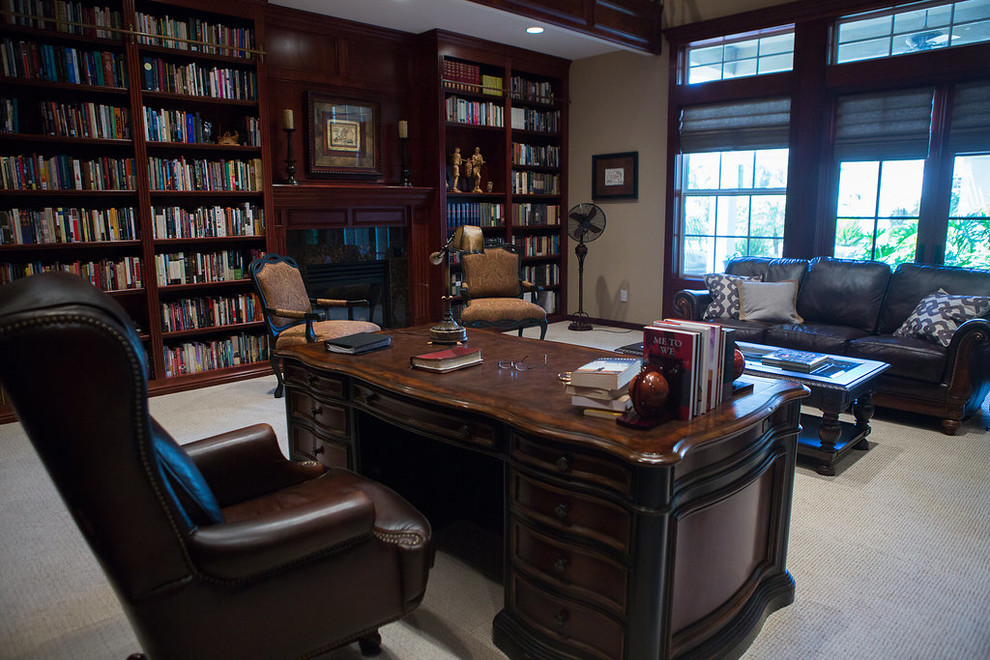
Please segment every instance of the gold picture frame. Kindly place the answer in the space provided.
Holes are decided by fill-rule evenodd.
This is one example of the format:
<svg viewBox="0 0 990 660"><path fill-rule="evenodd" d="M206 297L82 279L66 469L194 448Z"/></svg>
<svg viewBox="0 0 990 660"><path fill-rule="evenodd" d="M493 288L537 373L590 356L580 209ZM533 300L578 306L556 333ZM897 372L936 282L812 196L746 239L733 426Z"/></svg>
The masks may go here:
<svg viewBox="0 0 990 660"><path fill-rule="evenodd" d="M382 147L379 102L339 98L324 93L309 91L307 95L308 170L311 175L342 175L378 177L382 176Z"/></svg>

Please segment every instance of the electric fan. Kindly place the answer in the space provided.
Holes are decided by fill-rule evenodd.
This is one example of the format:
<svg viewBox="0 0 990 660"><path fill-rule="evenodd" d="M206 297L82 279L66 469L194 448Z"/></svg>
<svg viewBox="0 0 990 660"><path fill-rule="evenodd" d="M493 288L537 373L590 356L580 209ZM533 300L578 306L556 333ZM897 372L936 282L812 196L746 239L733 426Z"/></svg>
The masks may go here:
<svg viewBox="0 0 990 660"><path fill-rule="evenodd" d="M593 329L587 314L583 309L583 276L584 260L588 252L586 244L598 238L604 231L606 224L606 217L604 211L597 205L590 203L582 203L572 208L568 213L567 224L568 237L579 242L574 249L579 263L579 309L574 319L568 326L570 330L585 331Z"/></svg>

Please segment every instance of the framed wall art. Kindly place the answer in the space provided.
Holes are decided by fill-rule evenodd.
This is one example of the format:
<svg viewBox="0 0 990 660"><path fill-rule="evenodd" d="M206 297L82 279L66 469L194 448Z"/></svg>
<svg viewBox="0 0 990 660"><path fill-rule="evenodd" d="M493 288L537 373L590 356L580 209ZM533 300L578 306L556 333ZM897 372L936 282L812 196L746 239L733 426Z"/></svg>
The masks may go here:
<svg viewBox="0 0 990 660"><path fill-rule="evenodd" d="M637 199L638 195L638 152L624 152L620 153L593 155L592 160L592 197L596 199L623 198Z"/></svg>
<svg viewBox="0 0 990 660"><path fill-rule="evenodd" d="M316 92L307 92L308 107L307 138L309 174L377 176L382 176L382 145L380 119L380 105L376 102L338 98L328 94Z"/></svg>

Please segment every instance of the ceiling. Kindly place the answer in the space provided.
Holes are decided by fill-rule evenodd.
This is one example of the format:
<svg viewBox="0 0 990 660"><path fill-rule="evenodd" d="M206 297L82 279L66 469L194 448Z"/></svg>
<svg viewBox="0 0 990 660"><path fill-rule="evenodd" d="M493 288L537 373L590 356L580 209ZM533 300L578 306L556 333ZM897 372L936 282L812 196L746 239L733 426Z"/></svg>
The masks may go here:
<svg viewBox="0 0 990 660"><path fill-rule="evenodd" d="M543 22L494 9L465 0L270 0L269 4L292 8L416 34L424 33L437 28L573 60L629 48ZM525 29L536 24L546 30L540 35L526 34Z"/></svg>

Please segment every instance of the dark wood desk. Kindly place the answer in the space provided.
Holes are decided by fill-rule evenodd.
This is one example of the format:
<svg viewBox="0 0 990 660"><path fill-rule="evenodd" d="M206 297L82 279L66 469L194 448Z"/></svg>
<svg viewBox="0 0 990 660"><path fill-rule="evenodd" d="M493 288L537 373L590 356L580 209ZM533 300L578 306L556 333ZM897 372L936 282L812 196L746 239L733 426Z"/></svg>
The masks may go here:
<svg viewBox="0 0 990 660"><path fill-rule="evenodd" d="M610 420L585 417L570 402L556 376L605 352L482 331L469 331L469 344L481 348L485 364L441 375L409 368L409 356L427 351L426 328L394 331L391 348L358 356L329 353L318 343L283 350L288 424L292 456L360 470L360 444L375 441L360 432L371 418L440 442L488 454L504 464L505 604L492 625L495 644L512 658L588 657L633 659L741 655L771 612L792 602L795 585L785 566L800 404L808 389L794 383L756 379L753 390L690 422L673 421L646 432L622 428ZM498 370L497 361L541 358L546 352L549 366L530 371Z"/></svg>

